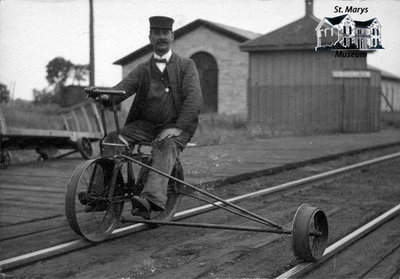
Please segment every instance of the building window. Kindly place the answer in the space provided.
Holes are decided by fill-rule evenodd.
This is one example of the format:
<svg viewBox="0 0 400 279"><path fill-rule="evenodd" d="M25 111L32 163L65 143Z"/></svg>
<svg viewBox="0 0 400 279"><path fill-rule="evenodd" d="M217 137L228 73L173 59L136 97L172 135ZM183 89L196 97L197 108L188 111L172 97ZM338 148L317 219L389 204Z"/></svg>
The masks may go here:
<svg viewBox="0 0 400 279"><path fill-rule="evenodd" d="M216 59L210 54L206 52L198 52L191 56L194 61L198 71L200 81L201 89L204 101L202 111L203 113L212 112L218 112L218 68Z"/></svg>
<svg viewBox="0 0 400 279"><path fill-rule="evenodd" d="M352 32L352 29L350 25L349 27L349 34L353 33Z"/></svg>
<svg viewBox="0 0 400 279"><path fill-rule="evenodd" d="M346 46L346 38L344 38L344 46Z"/></svg>
<svg viewBox="0 0 400 279"><path fill-rule="evenodd" d="M381 45L380 44L380 40L378 38L377 40L377 46Z"/></svg>
<svg viewBox="0 0 400 279"><path fill-rule="evenodd" d="M377 29L377 34L379 37L379 29Z"/></svg>
<svg viewBox="0 0 400 279"><path fill-rule="evenodd" d="M372 31L372 35L375 35L375 29L373 27Z"/></svg>
<svg viewBox="0 0 400 279"><path fill-rule="evenodd" d="M373 39L373 46L375 46L375 39Z"/></svg>

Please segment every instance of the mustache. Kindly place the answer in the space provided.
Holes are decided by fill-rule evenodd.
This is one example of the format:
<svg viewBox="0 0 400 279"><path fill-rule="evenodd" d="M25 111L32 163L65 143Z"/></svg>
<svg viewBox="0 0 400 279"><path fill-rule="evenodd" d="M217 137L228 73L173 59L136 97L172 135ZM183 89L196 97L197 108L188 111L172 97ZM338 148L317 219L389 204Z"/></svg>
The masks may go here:
<svg viewBox="0 0 400 279"><path fill-rule="evenodd" d="M168 41L166 40L159 40L158 39L157 44L160 43L168 43Z"/></svg>

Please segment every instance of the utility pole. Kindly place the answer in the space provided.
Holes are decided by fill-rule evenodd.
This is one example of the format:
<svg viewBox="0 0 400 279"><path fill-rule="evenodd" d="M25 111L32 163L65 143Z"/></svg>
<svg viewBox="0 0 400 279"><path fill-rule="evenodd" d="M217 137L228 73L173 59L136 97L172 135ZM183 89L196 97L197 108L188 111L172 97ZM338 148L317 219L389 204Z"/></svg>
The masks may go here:
<svg viewBox="0 0 400 279"><path fill-rule="evenodd" d="M90 86L94 86L95 84L95 64L94 45L94 28L93 9L93 0L89 0L90 12L90 24L89 29L90 27L89 33L90 39L90 55L89 72L90 70L89 84Z"/></svg>

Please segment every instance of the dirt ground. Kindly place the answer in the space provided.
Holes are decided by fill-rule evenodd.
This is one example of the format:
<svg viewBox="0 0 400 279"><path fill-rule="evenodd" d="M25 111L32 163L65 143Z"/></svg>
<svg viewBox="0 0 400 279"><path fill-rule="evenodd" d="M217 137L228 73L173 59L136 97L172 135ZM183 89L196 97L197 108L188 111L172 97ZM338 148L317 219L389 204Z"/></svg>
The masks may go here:
<svg viewBox="0 0 400 279"><path fill-rule="evenodd" d="M92 247L5 272L15 278L179 278L273 278L298 263L291 250L291 237L286 235L207 229L168 227L164 226L104 242ZM319 207L327 214L330 228L329 245L399 203L400 199L400 159L363 169L359 172L330 183L321 183L296 190L267 197L260 197L240 202L240 205L290 228L296 208L304 202ZM300 169L284 172L277 175L253 179L211 190L216 194L225 197L242 194L314 174L345 164L351 163L355 158L345 158L333 162L305 167ZM219 210L184 220L190 222L204 222L220 224L253 225L251 221L246 220L227 212ZM182 208L193 207L196 203L185 201ZM349 264L347 269L355 269ZM366 251L372 247L365 247Z"/></svg>

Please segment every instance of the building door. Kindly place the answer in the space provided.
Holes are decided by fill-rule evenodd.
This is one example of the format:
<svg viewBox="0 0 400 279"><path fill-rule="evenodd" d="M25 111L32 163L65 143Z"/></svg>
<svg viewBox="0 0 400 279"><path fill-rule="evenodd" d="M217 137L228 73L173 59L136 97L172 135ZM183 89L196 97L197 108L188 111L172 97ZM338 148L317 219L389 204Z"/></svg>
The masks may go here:
<svg viewBox="0 0 400 279"><path fill-rule="evenodd" d="M370 77L350 77L337 79L336 83L340 92L342 93L341 113L342 133L353 133L374 132L379 131L380 125L380 104L381 98L380 77L380 73L374 71L370 71Z"/></svg>
<svg viewBox="0 0 400 279"><path fill-rule="evenodd" d="M202 112L218 112L218 70L216 61L213 56L208 53L204 52L198 52L191 57L194 61L198 70L199 74L204 103L203 107Z"/></svg>

